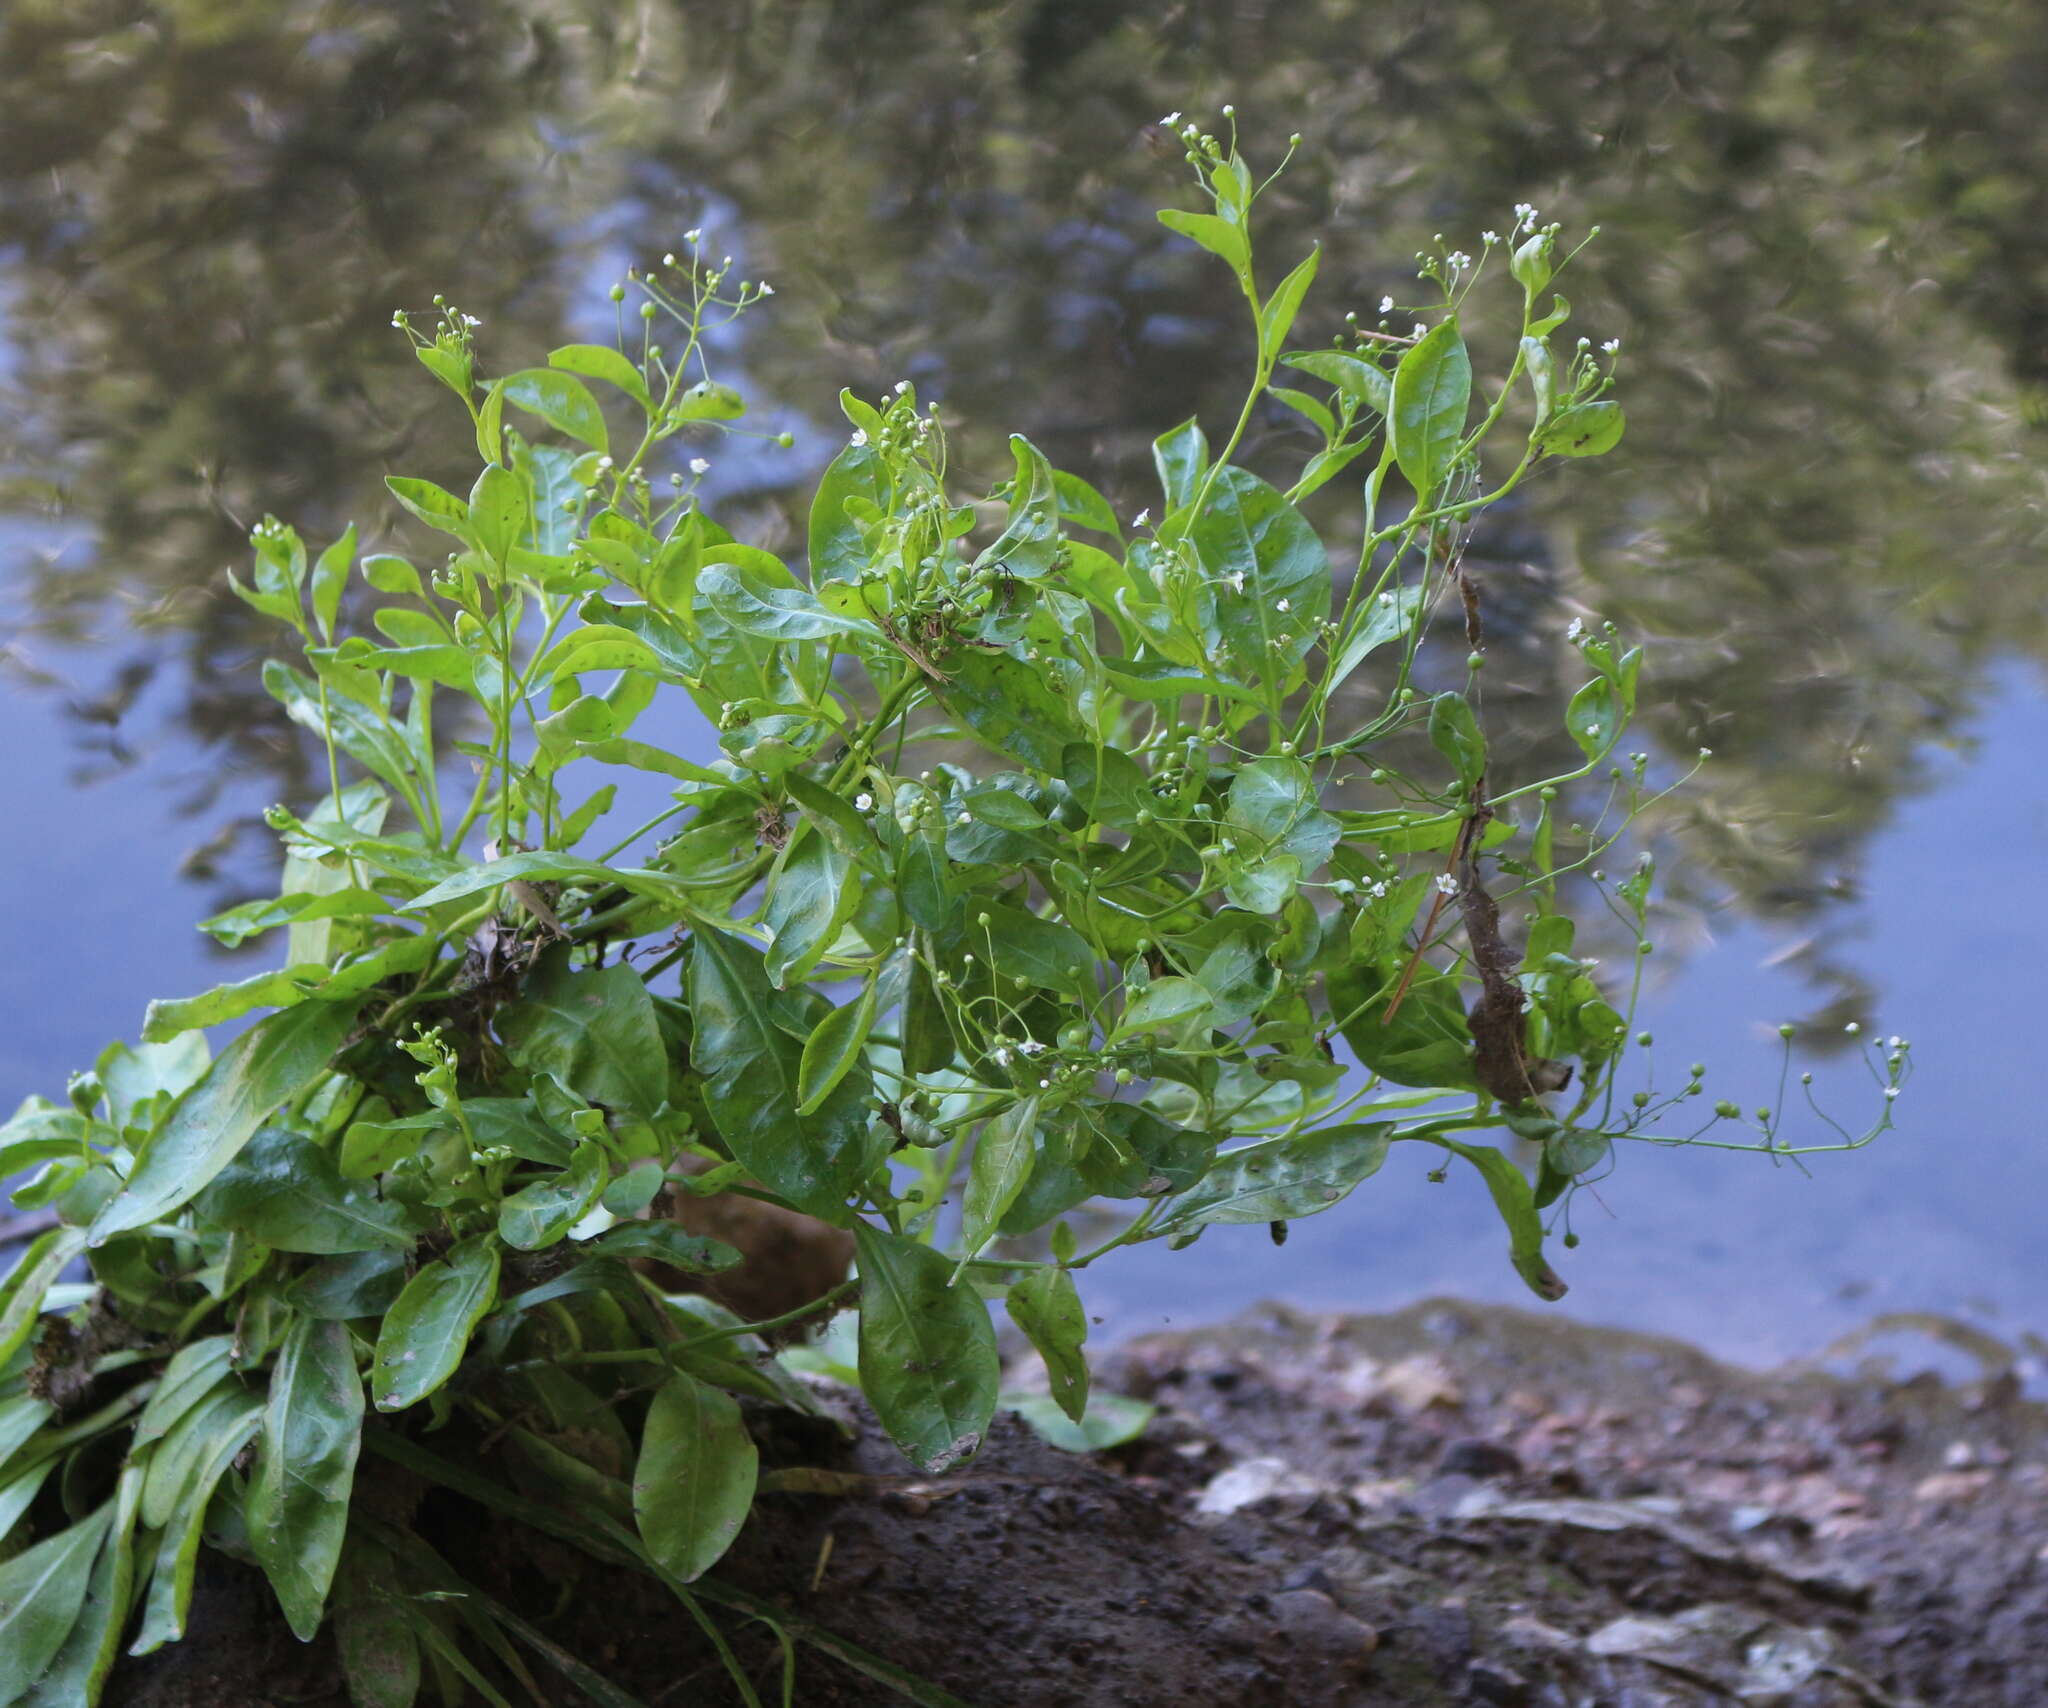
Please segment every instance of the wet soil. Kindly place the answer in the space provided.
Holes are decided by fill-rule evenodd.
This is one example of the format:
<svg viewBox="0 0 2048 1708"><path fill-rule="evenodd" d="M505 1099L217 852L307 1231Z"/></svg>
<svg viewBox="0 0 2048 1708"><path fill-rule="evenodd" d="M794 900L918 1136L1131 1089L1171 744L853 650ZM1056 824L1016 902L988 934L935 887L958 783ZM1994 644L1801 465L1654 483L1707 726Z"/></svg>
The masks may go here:
<svg viewBox="0 0 2048 1708"><path fill-rule="evenodd" d="M773 1603L790 1623L847 1638L977 1708L1148 1708L1169 1704L1360 1708L1486 1703L1501 1708L2035 1708L2048 1700L2048 1412L1998 1368L1971 1382L1733 1370L1678 1342L1584 1327L1551 1315L1436 1301L1385 1317L1313 1316L1270 1306L1214 1328L1135 1341L1106 1361L1101 1380L1160 1407L1144 1437L1105 1456L1057 1453L1006 1413L969 1472L916 1481L860 1413L852 1441L821 1425L763 1418L769 1460L872 1475L859 1496L767 1495L718 1578ZM686 1615L657 1587L437 1495L407 1505L414 1523L476 1583L649 1708L736 1703L738 1696ZM139 1708L324 1708L345 1703L331 1647L293 1642L254 1575L223 1565L203 1577L188 1640L117 1674L106 1700ZM812 1708L903 1702L888 1685L803 1643L794 1701ZM712 1609L768 1701L778 1700L779 1652L761 1625ZM573 1704L581 1693L536 1661L535 1690L509 1699Z"/></svg>

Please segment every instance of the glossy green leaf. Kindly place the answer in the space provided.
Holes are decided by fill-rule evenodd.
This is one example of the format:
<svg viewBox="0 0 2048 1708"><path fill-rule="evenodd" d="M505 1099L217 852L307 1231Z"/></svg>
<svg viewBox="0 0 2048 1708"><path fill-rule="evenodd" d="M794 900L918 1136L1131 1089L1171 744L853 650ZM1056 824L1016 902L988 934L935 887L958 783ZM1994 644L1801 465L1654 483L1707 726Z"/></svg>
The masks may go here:
<svg viewBox="0 0 2048 1708"><path fill-rule="evenodd" d="M1248 243L1242 226L1212 214L1194 214L1175 209L1162 209L1156 214L1161 224L1186 237L1227 262L1234 270L1243 273L1249 266Z"/></svg>
<svg viewBox="0 0 2048 1708"><path fill-rule="evenodd" d="M746 634L787 643L847 635L875 634L875 625L863 619L840 615L827 608L811 593L793 584L777 585L743 562L707 563L697 582L699 596L734 628Z"/></svg>
<svg viewBox="0 0 2048 1708"><path fill-rule="evenodd" d="M609 449L608 435L602 412L589 390L572 373L560 368L526 369L507 376L503 382L505 400L540 417L561 432L602 454Z"/></svg>
<svg viewBox="0 0 2048 1708"><path fill-rule="evenodd" d="M498 1206L497 1230L501 1239L509 1246L522 1251L541 1250L558 1242L594 1207L609 1177L602 1145L587 1140L576 1147L569 1167L530 1183L504 1199Z"/></svg>
<svg viewBox="0 0 2048 1708"><path fill-rule="evenodd" d="M1589 682L1576 691L1568 705L1565 718L1566 728L1589 760L1597 760L1615 746L1622 734L1622 720L1611 684L1604 678Z"/></svg>
<svg viewBox="0 0 2048 1708"><path fill-rule="evenodd" d="M1568 1289L1543 1256L1544 1233L1528 1179L1510 1157L1489 1146L1471 1145L1430 1134L1429 1141L1469 1161L1479 1171L1510 1234L1510 1262L1535 1294L1552 1303L1564 1297Z"/></svg>
<svg viewBox="0 0 2048 1708"><path fill-rule="evenodd" d="M1298 759L1277 756L1258 759L1240 768L1230 788L1224 815L1225 823L1240 833L1240 852L1245 838L1254 838L1258 853L1291 855L1300 861L1303 871L1313 871L1326 861L1342 833L1337 820L1320 808L1314 778L1306 765Z"/></svg>
<svg viewBox="0 0 2048 1708"><path fill-rule="evenodd" d="M717 1562L736 1538L753 1503L759 1456L732 1395L680 1371L667 1379L649 1406L633 1480L633 1508L638 1531L654 1561L680 1581L693 1581Z"/></svg>
<svg viewBox="0 0 2048 1708"><path fill-rule="evenodd" d="M1416 974L1391 1022L1384 1017L1396 984L1375 968L1349 967L1328 975L1331 1009L1344 1018L1342 1036L1365 1067L1398 1085L1477 1091L1473 1067L1473 1045L1457 978L1426 964Z"/></svg>
<svg viewBox="0 0 2048 1708"><path fill-rule="evenodd" d="M1129 1002L1111 1037L1111 1042L1117 1042L1146 1031L1169 1032L1208 1013L1214 1003L1210 993L1192 979L1176 976L1155 980Z"/></svg>
<svg viewBox="0 0 2048 1708"><path fill-rule="evenodd" d="M139 1626L128 1652L140 1656L183 1636L207 1511L224 1474L261 1428L265 1404L254 1393L237 1393L214 1413L175 1502L160 1529L146 1600Z"/></svg>
<svg viewBox="0 0 2048 1708"><path fill-rule="evenodd" d="M166 1364L149 1399L135 1424L131 1442L138 1448L162 1438L199 1400L209 1395L232 1370L233 1336L222 1334L191 1341L179 1349Z"/></svg>
<svg viewBox="0 0 2048 1708"><path fill-rule="evenodd" d="M1064 749L1061 758L1061 776L1092 820L1132 832L1142 827L1141 815L1152 814L1160 805L1151 792L1149 775L1133 758L1115 747L1076 743Z"/></svg>
<svg viewBox="0 0 2048 1708"><path fill-rule="evenodd" d="M1269 357L1276 353L1292 328L1302 302L1318 271L1321 252L1317 247L1280 282L1260 310L1258 323L1261 351Z"/></svg>
<svg viewBox="0 0 2048 1708"><path fill-rule="evenodd" d="M772 938L764 964L771 982L779 989L805 981L835 941L860 900L851 861L824 835L811 832L800 835L770 883L763 916Z"/></svg>
<svg viewBox="0 0 2048 1708"><path fill-rule="evenodd" d="M606 624L588 624L563 636L533 668L532 680L536 689L564 675L621 669L655 671L660 661L645 641L624 628Z"/></svg>
<svg viewBox="0 0 2048 1708"><path fill-rule="evenodd" d="M342 1177L328 1148L286 1127L263 1127L195 1200L202 1219L280 1250L317 1256L409 1248L421 1227L401 1205L383 1199L368 1185Z"/></svg>
<svg viewBox="0 0 2048 1708"><path fill-rule="evenodd" d="M1431 703L1428 729L1432 745L1452 766L1460 782L1468 790L1476 786L1485 773L1487 760L1485 742L1476 717L1463 695L1450 691L1435 696Z"/></svg>
<svg viewBox="0 0 2048 1708"><path fill-rule="evenodd" d="M1158 1410L1155 1405L1123 1395L1097 1392L1091 1399L1086 1412L1077 1420L1066 1415L1052 1395L1007 1392L1001 1399L1002 1408L1014 1412L1046 1443L1064 1452L1085 1453L1105 1451L1137 1439Z"/></svg>
<svg viewBox="0 0 2048 1708"><path fill-rule="evenodd" d="M496 1027L512 1060L532 1073L551 1073L591 1103L650 1119L668 1096L670 1066L651 998L639 974L622 962L583 971L572 970L567 954L557 952L543 958L526 980L520 998L499 1010Z"/></svg>
<svg viewBox="0 0 2048 1708"><path fill-rule="evenodd" d="M877 985L871 979L854 1002L837 1007L820 1020L803 1046L798 1073L799 1115L814 1115L834 1089L860 1061L874 1017L877 999Z"/></svg>
<svg viewBox="0 0 2048 1708"><path fill-rule="evenodd" d="M529 523L529 499L523 479L513 471L492 462L480 472L469 497L470 533L478 548L495 563L503 566L526 531Z"/></svg>
<svg viewBox="0 0 2048 1708"><path fill-rule="evenodd" d="M859 527L846 510L849 499L879 508L887 501L886 474L880 454L872 445L863 443L844 448L822 474L810 509L808 571L813 588L830 581L856 580L871 567L868 552Z"/></svg>
<svg viewBox="0 0 2048 1708"><path fill-rule="evenodd" d="M1089 1371L1083 1350L1088 1320L1071 1273L1063 1268L1048 1267L1029 1271L1011 1285L1005 1301L1011 1318L1042 1358L1047 1372L1051 1396L1068 1418L1079 1424L1088 1405Z"/></svg>
<svg viewBox="0 0 2048 1708"><path fill-rule="evenodd" d="M132 1461L123 1468L108 1506L113 1510L107 1538L91 1571L84 1602L68 1636L29 1691L19 1699L19 1708L72 1708L97 1703L120 1652L120 1643L133 1602L136 1564L134 1541L142 1469Z"/></svg>
<svg viewBox="0 0 2048 1708"><path fill-rule="evenodd" d="M287 1334L271 1374L258 1454L243 1504L250 1543L296 1636L309 1642L318 1631L348 1524L348 1510L364 1415L364 1395L349 1330L341 1323L299 1319Z"/></svg>
<svg viewBox="0 0 2048 1708"><path fill-rule="evenodd" d="M976 565L998 566L1009 575L1027 578L1042 576L1053 568L1061 546L1060 503L1053 470L1041 452L1024 437L1013 434L1009 440L1015 470L1010 489L1006 522L1001 534L976 558Z"/></svg>
<svg viewBox="0 0 2048 1708"><path fill-rule="evenodd" d="M458 1367L474 1327L496 1299L500 1260L496 1240L479 1234L452 1247L444 1259L426 1263L400 1293L381 1324L370 1380L373 1398L379 1411L397 1411L412 1405L443 1385Z"/></svg>
<svg viewBox="0 0 2048 1708"><path fill-rule="evenodd" d="M313 567L309 582L312 609L322 637L331 640L348 573L353 564L357 541L355 526L350 522L341 536L320 554Z"/></svg>
<svg viewBox="0 0 2048 1708"><path fill-rule="evenodd" d="M386 477L385 484L405 509L434 528L468 540L468 504L431 481L404 477Z"/></svg>
<svg viewBox="0 0 2048 1708"><path fill-rule="evenodd" d="M1001 1362L986 1304L969 1285L950 1286L954 1263L931 1248L860 1222L855 1225L860 1273L859 1369L863 1393L891 1438L919 1470L936 1474L957 1466L978 1451L997 1403Z"/></svg>
<svg viewBox="0 0 2048 1708"><path fill-rule="evenodd" d="M1232 466L1219 472L1202 512L1194 519L1187 536L1199 559L1223 651L1247 679L1255 680L1284 674L1308 654L1330 609L1331 569L1328 553L1304 515L1279 491L1248 471Z"/></svg>
<svg viewBox="0 0 2048 1708"><path fill-rule="evenodd" d="M1033 1096L1013 1104L984 1123L977 1138L963 1197L961 1244L965 1257L975 1257L997 1233L1002 1218L1022 1190L1032 1169L1039 1100Z"/></svg>
<svg viewBox="0 0 2048 1708"><path fill-rule="evenodd" d="M0 1564L0 1704L11 1704L23 1695L56 1657L79 1618L98 1554L115 1515L110 1501L94 1513Z"/></svg>
<svg viewBox="0 0 2048 1708"><path fill-rule="evenodd" d="M57 1227L40 1234L23 1249L9 1274L0 1284L0 1364L12 1356L28 1337L40 1315L47 1290L86 1245L86 1232L75 1227Z"/></svg>
<svg viewBox="0 0 2048 1708"><path fill-rule="evenodd" d="M1062 750L1082 736L1071 706L1047 675L1007 654L969 651L949 656L946 682L935 689L938 699L987 746L1047 774L1058 774Z"/></svg>
<svg viewBox="0 0 2048 1708"><path fill-rule="evenodd" d="M333 1617L336 1651L352 1708L414 1708L422 1676L420 1642L409 1615L406 1589L397 1563L388 1550L360 1536L351 1536L334 1586Z"/></svg>
<svg viewBox="0 0 2048 1708"><path fill-rule="evenodd" d="M1170 1201L1153 1224L1152 1234L1165 1234L1211 1223L1261 1223L1302 1218L1330 1208L1383 1164L1394 1131L1390 1123L1348 1124L1265 1141L1220 1155L1209 1173L1194 1187Z"/></svg>
<svg viewBox="0 0 2048 1708"><path fill-rule="evenodd" d="M1611 450L1624 435L1625 419L1621 406L1609 399L1576 405L1556 415L1535 434L1535 447L1540 453L1573 458L1597 456Z"/></svg>
<svg viewBox="0 0 2048 1708"><path fill-rule="evenodd" d="M1169 514L1192 503L1208 467L1208 445L1197 420L1192 418L1157 438L1153 444L1153 459Z"/></svg>
<svg viewBox="0 0 2048 1708"><path fill-rule="evenodd" d="M794 998L772 989L760 952L736 936L701 929L693 935L688 978L689 1002L695 1027L694 1059L705 1076L704 1099L712 1119L733 1155L761 1183L796 1206L829 1221L844 1222L847 1200L886 1154L891 1136L867 1112L873 1084L864 1068L852 1067L813 1113L797 1116L802 1045L816 1021L805 1019L793 1029L783 1021L804 1014Z"/></svg>
<svg viewBox="0 0 2048 1708"><path fill-rule="evenodd" d="M343 1321L383 1315L400 1294L407 1279L406 1254L392 1251L371 1251L330 1258L307 1267L285 1290L284 1301L292 1310L317 1319Z"/></svg>
<svg viewBox="0 0 2048 1708"><path fill-rule="evenodd" d="M275 1110L309 1087L328 1068L331 1058L353 1028L359 1001L306 1003L263 1019L231 1042L142 1146L124 1191L102 1210L91 1227L96 1244L115 1233L162 1219L187 1203L227 1165Z"/></svg>
<svg viewBox="0 0 2048 1708"><path fill-rule="evenodd" d="M1363 357L1339 350L1294 351L1281 358L1285 364L1324 380L1358 405L1380 416L1388 414L1391 406L1392 384L1384 369Z"/></svg>
<svg viewBox="0 0 2048 1708"><path fill-rule="evenodd" d="M621 1223L591 1242L589 1249L601 1256L613 1258L647 1258L690 1274L716 1274L737 1266L744 1259L738 1250L717 1240L690 1234L670 1221L633 1221Z"/></svg>
<svg viewBox="0 0 2048 1708"><path fill-rule="evenodd" d="M569 344L549 351L548 367L590 378L602 379L624 391L642 406L643 411L652 412L652 401L648 387L639 367L611 345Z"/></svg>
<svg viewBox="0 0 2048 1708"><path fill-rule="evenodd" d="M1431 494L1450 471L1462 441L1472 385L1469 358L1454 315L1444 320L1405 352L1394 375L1389 425L1397 464L1420 498Z"/></svg>

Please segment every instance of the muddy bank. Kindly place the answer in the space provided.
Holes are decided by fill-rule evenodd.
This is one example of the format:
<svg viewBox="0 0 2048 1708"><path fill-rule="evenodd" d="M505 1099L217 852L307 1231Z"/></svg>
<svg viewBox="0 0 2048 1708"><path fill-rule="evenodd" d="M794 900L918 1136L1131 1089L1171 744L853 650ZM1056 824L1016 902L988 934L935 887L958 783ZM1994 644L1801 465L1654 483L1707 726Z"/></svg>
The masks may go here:
<svg viewBox="0 0 2048 1708"><path fill-rule="evenodd" d="M1269 1307L1215 1328L1136 1341L1108 1363L1104 1380L1161 1408L1141 1440L1090 1460L1054 1452L1006 1416L968 1474L918 1483L868 1426L850 1443L821 1425L775 1427L769 1458L874 1476L859 1496L768 1496L720 1576L805 1623L852 1640L979 1708L1274 1704L1329 1708L1482 1703L1514 1708L1690 1708L1739 1702L1777 1708L2034 1708L2048 1700L2048 1414L2003 1374L1964 1384L1734 1371L1677 1342L1580 1327L1554 1316L1435 1301L1389 1317L1319 1317ZM665 1593L434 1495L411 1501L414 1522L485 1589L652 1708L737 1701L700 1639ZM118 1674L109 1702L169 1708L342 1703L330 1650L291 1641L254 1580L227 1570L206 1578L188 1643ZM795 1700L809 1707L903 1701L872 1678L805 1645ZM727 1612L720 1619L773 1702L777 1649L761 1628ZM535 1662L539 1701L580 1701L570 1685Z"/></svg>

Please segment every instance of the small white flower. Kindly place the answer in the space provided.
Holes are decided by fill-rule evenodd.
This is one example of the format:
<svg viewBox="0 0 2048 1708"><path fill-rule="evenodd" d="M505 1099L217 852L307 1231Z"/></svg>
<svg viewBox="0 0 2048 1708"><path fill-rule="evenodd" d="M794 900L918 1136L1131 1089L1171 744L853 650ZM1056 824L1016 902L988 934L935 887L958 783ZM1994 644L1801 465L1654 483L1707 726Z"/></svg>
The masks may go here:
<svg viewBox="0 0 2048 1708"><path fill-rule="evenodd" d="M1243 571L1231 572L1228 578L1234 592L1242 594L1245 586L1246 577Z"/></svg>
<svg viewBox="0 0 2048 1708"><path fill-rule="evenodd" d="M1131 524L1133 531L1143 529L1150 521L1149 507L1140 511Z"/></svg>
<svg viewBox="0 0 2048 1708"><path fill-rule="evenodd" d="M1489 246L1496 245L1500 240L1497 232L1489 230L1481 233L1483 243Z"/></svg>
<svg viewBox="0 0 2048 1708"><path fill-rule="evenodd" d="M866 792L862 792L855 797L853 804L856 811L862 813L870 812L874 804L872 795Z"/></svg>
<svg viewBox="0 0 2048 1708"><path fill-rule="evenodd" d="M696 246L701 240L701 228L692 228L685 231L683 235L684 241L691 246Z"/></svg>
<svg viewBox="0 0 2048 1708"><path fill-rule="evenodd" d="M1159 122L1162 127L1169 128L1179 123L1183 115L1178 110L1164 116Z"/></svg>
<svg viewBox="0 0 2048 1708"><path fill-rule="evenodd" d="M1598 741L1602 736L1602 727L1598 722L1588 723L1586 734L1589 739Z"/></svg>
<svg viewBox="0 0 2048 1708"><path fill-rule="evenodd" d="M1040 1089L1050 1089L1051 1083L1050 1078L1041 1078L1038 1082Z"/></svg>
<svg viewBox="0 0 2048 1708"><path fill-rule="evenodd" d="M906 380L900 380L893 386L894 394L901 396L908 393L910 389L910 383Z"/></svg>
<svg viewBox="0 0 2048 1708"><path fill-rule="evenodd" d="M601 471L609 470L614 466L613 459L608 455L601 455L598 460L596 466Z"/></svg>
<svg viewBox="0 0 2048 1708"><path fill-rule="evenodd" d="M1370 886L1369 895L1375 899L1384 898L1388 890L1386 882L1378 881Z"/></svg>
<svg viewBox="0 0 2048 1708"><path fill-rule="evenodd" d="M484 322L478 317L466 313L461 316L462 323L466 328L473 329L480 328Z"/></svg>
<svg viewBox="0 0 2048 1708"><path fill-rule="evenodd" d="M1845 1034L1852 1036L1859 1034L1861 1030L1860 1023L1852 1021L1846 1024L1844 1028Z"/></svg>
<svg viewBox="0 0 2048 1708"><path fill-rule="evenodd" d="M710 466L709 461L702 457L696 457L691 459L688 466L692 474L701 476L709 472Z"/></svg>
<svg viewBox="0 0 2048 1708"><path fill-rule="evenodd" d="M866 445L868 440L864 429L856 429L851 436L850 443L857 447Z"/></svg>
<svg viewBox="0 0 2048 1708"><path fill-rule="evenodd" d="M1617 353L1620 347L1620 342L1618 338L1605 341L1600 346L1603 351L1611 355Z"/></svg>
<svg viewBox="0 0 2048 1708"><path fill-rule="evenodd" d="M1228 118L1234 116L1235 109L1233 104L1225 103L1220 109L1221 116Z"/></svg>
<svg viewBox="0 0 2048 1708"><path fill-rule="evenodd" d="M1456 271L1461 271L1467 269L1471 266L1471 258L1463 251L1454 251L1447 258L1449 266Z"/></svg>
<svg viewBox="0 0 2048 1708"><path fill-rule="evenodd" d="M771 283L764 281L758 285L758 294L763 297L772 297L776 293Z"/></svg>
<svg viewBox="0 0 2048 1708"><path fill-rule="evenodd" d="M1571 620L1567 628L1565 637L1568 642L1577 642L1584 633L1584 625L1582 620L1576 617Z"/></svg>
<svg viewBox="0 0 2048 1708"><path fill-rule="evenodd" d="M1275 609L1277 613L1286 614L1291 608L1291 601L1285 596L1276 601Z"/></svg>
<svg viewBox="0 0 2048 1708"><path fill-rule="evenodd" d="M1379 306L1379 312L1383 315L1391 313L1395 306L1394 300L1391 295L1385 295L1381 300Z"/></svg>
<svg viewBox="0 0 2048 1708"><path fill-rule="evenodd" d="M993 1057L997 1064L1005 1067L1009 1066L1013 1058L1012 1053L1007 1047L1002 1047L993 1052Z"/></svg>
<svg viewBox="0 0 2048 1708"><path fill-rule="evenodd" d="M1029 1056L1035 1056L1043 1052L1047 1048L1044 1043L1035 1039L1024 1039L1018 1046L1023 1053Z"/></svg>
<svg viewBox="0 0 2048 1708"><path fill-rule="evenodd" d="M1442 894L1446 896L1453 896L1457 894L1459 886L1457 880L1449 874L1439 874L1434 881L1435 888Z"/></svg>
<svg viewBox="0 0 2048 1708"><path fill-rule="evenodd" d="M1411 337L1418 339L1422 338L1426 333L1428 329L1424 323L1418 321L1412 326Z"/></svg>
<svg viewBox="0 0 2048 1708"><path fill-rule="evenodd" d="M665 253L663 257L663 265L669 267L673 267L677 265L677 258L674 252L670 251Z"/></svg>

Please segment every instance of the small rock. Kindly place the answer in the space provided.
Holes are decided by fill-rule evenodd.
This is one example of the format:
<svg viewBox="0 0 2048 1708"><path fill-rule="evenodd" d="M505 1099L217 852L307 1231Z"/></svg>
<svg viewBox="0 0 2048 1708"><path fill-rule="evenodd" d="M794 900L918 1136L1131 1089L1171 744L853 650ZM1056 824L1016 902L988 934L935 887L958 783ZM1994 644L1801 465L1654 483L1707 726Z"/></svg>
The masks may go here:
<svg viewBox="0 0 2048 1708"><path fill-rule="evenodd" d="M1995 1475L1987 1469L1953 1470L1931 1474L1914 1487L1914 1497L1923 1502L1945 1504L1969 1500L1983 1492Z"/></svg>
<svg viewBox="0 0 2048 1708"><path fill-rule="evenodd" d="M1474 1659L1468 1667L1466 1678L1467 1691L1471 1700L1501 1708L1526 1708L1532 1700L1531 1688L1526 1679L1505 1665L1484 1659Z"/></svg>
<svg viewBox="0 0 2048 1708"><path fill-rule="evenodd" d="M1522 1463L1518 1455L1504 1445L1476 1438L1461 1438L1453 1441L1446 1447L1438 1465L1439 1472L1483 1479L1514 1476L1522 1471Z"/></svg>
<svg viewBox="0 0 2048 1708"><path fill-rule="evenodd" d="M1312 1498L1326 1492L1321 1484L1298 1473L1284 1461L1272 1458L1251 1458L1213 1476L1197 1498L1196 1510L1204 1515L1223 1516L1265 1499L1290 1496Z"/></svg>

